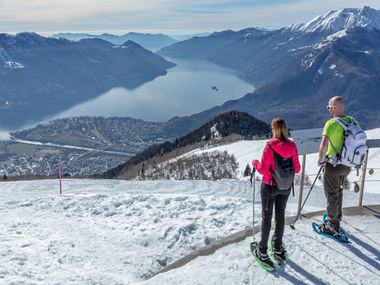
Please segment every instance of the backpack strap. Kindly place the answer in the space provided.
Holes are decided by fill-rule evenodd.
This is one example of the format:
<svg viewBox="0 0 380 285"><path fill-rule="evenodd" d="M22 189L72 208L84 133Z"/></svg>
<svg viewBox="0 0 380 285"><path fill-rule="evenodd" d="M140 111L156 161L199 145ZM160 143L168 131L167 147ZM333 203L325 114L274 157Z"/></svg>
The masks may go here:
<svg viewBox="0 0 380 285"><path fill-rule="evenodd" d="M273 148L271 144L268 142L267 141L267 145L268 145L270 149L272 149L273 152L276 152Z"/></svg>
<svg viewBox="0 0 380 285"><path fill-rule="evenodd" d="M281 157L283 157L277 152L276 152L272 146L272 143L271 145L268 141L267 144L270 149L272 149L273 153ZM269 168L270 172L271 170L272 175L271 179L273 183L273 185L276 185L275 180L273 178L274 168L273 170L271 165ZM290 141L288 140L282 140L285 141Z"/></svg>
<svg viewBox="0 0 380 285"><path fill-rule="evenodd" d="M267 146L275 153L276 153L272 146L269 142L267 142ZM273 170L271 166L270 165L270 170L273 174Z"/></svg>
<svg viewBox="0 0 380 285"><path fill-rule="evenodd" d="M336 117L335 120L337 122L343 127L345 131L349 128L350 125L344 121L344 120L339 117ZM350 117L351 123L353 122L353 121Z"/></svg>
<svg viewBox="0 0 380 285"><path fill-rule="evenodd" d="M345 116L350 119L350 124L346 122L341 118L340 117L336 117L335 120L336 121L345 129L343 130L347 130L350 126L350 125L354 125L357 126L358 124L356 120L353 117L349 116Z"/></svg>
<svg viewBox="0 0 380 285"><path fill-rule="evenodd" d="M274 180L273 178L274 168L273 170L271 164L269 168L269 169L272 174L271 179L271 180L273 183L273 185L276 185ZM273 148L272 145L268 142L267 141L267 146L272 150L274 154L278 154L277 153Z"/></svg>
<svg viewBox="0 0 380 285"><path fill-rule="evenodd" d="M339 117L335 117L335 121L337 122L341 125L345 132L347 131L347 130L350 126L350 124L346 122L341 118ZM329 142L333 149L336 153L336 155L339 159L340 155L340 152L337 151L337 149L331 141L330 139ZM350 120L351 125L354 124L356 125L356 123L353 117L347 116L345 117L348 117Z"/></svg>

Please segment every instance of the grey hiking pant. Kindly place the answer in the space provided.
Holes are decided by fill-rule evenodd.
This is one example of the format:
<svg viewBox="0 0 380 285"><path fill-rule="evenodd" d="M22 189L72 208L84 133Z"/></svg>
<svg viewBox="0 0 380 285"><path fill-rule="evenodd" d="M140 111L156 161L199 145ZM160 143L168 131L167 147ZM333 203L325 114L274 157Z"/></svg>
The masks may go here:
<svg viewBox="0 0 380 285"><path fill-rule="evenodd" d="M327 201L327 216L329 221L335 228L339 228L342 215L343 187L344 183L347 177L350 172L350 167L343 165L338 165L334 166L327 162L324 171L324 190Z"/></svg>

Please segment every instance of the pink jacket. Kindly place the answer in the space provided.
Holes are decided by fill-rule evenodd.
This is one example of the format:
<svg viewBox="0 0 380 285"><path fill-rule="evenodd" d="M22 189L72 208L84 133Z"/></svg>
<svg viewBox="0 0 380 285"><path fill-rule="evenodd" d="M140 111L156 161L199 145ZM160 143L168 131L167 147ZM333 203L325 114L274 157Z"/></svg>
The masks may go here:
<svg viewBox="0 0 380 285"><path fill-rule="evenodd" d="M283 141L279 139L275 138L268 141L268 142L277 153L281 156L285 158L293 157L294 169L295 173L300 173L300 165L298 155L298 151L295 143L291 141ZM274 158L273 151L267 144L263 151L261 162L257 160L252 161L253 166L259 173L263 175L262 181L266 184L273 185L272 177L272 173L270 169L274 169Z"/></svg>

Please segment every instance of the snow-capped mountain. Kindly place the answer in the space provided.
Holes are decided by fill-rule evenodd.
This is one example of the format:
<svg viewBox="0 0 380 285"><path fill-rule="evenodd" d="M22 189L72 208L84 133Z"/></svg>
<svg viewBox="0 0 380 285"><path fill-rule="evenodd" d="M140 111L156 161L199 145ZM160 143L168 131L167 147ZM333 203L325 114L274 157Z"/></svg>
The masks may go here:
<svg viewBox="0 0 380 285"><path fill-rule="evenodd" d="M213 116L231 110L243 111L265 121L269 121L276 115L285 117L293 128L309 128L321 126L327 117L324 107L330 97L337 95L346 96L348 104L347 111L362 121L365 127L378 127L380 123L378 112L380 105L378 93L380 86L379 66L380 56L380 11L367 7L360 9L347 9L332 11L305 24L294 25L277 30L261 32L244 37L242 31L234 32L228 31L227 35L235 33L236 39L225 36L216 40L211 37L195 38L172 45L161 50L159 54L196 58L203 58L240 71L243 77L255 85L256 91L241 98L192 116L194 120L204 117Z"/></svg>
<svg viewBox="0 0 380 285"><path fill-rule="evenodd" d="M308 33L321 32L331 34L333 34L339 31L350 29L357 27L361 27L371 29L376 29L380 30L380 11L366 6L362 8L348 8L329 12L324 15L317 17L309 22L305 24L296 24L291 26L290 29L296 32L303 32Z"/></svg>

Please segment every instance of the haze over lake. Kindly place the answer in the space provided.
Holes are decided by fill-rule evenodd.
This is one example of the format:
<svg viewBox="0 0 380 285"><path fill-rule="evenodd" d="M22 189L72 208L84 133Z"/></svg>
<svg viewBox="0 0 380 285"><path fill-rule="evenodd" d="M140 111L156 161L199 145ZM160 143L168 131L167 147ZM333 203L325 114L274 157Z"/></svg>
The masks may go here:
<svg viewBox="0 0 380 285"><path fill-rule="evenodd" d="M58 118L76 116L123 116L152 121L165 121L175 116L182 116L194 114L223 103L231 99L237 99L254 90L253 86L239 78L237 72L219 66L208 61L196 60L188 60L173 58L165 58L169 61L176 63L176 67L169 69L167 75L158 77L152 81L146 83L133 90L129 90L116 87L102 95L94 99L78 105L53 117Z"/></svg>

